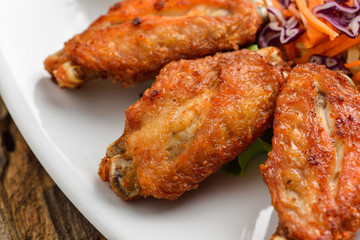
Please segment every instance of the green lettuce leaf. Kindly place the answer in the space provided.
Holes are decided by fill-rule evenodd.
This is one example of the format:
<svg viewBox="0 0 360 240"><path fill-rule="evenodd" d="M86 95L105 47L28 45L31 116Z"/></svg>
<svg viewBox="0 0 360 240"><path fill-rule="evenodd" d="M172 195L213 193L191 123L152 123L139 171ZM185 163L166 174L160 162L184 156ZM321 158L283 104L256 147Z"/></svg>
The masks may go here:
<svg viewBox="0 0 360 240"><path fill-rule="evenodd" d="M249 46L248 45L247 49L253 51L255 51L259 49L258 45L257 44L253 44Z"/></svg>
<svg viewBox="0 0 360 240"><path fill-rule="evenodd" d="M249 161L253 158L258 154L266 152L270 152L272 147L269 143L265 141L260 138L259 138L243 152L238 155L236 159L228 163L223 165L221 169L226 173L237 176L242 176Z"/></svg>

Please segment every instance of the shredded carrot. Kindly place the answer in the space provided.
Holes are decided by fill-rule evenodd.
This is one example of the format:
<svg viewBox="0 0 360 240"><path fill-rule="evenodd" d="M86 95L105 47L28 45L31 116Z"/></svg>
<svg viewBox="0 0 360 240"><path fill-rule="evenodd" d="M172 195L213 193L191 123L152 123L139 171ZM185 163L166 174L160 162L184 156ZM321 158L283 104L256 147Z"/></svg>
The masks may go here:
<svg viewBox="0 0 360 240"><path fill-rule="evenodd" d="M315 46L329 39L327 35L317 30L317 29L310 25L308 25L306 29L306 34L310 43Z"/></svg>
<svg viewBox="0 0 360 240"><path fill-rule="evenodd" d="M333 57L339 54L360 42L360 36L356 38L352 38L346 37L346 39L339 44L336 48L332 48L328 50L324 53L324 55L329 57Z"/></svg>
<svg viewBox="0 0 360 240"><path fill-rule="evenodd" d="M350 63L345 63L344 66L349 69L350 68L354 68L352 67L359 66L360 64L360 60L355 61Z"/></svg>
<svg viewBox="0 0 360 240"><path fill-rule="evenodd" d="M350 39L344 34L341 35L333 40L334 41L328 41L321 44L311 49L307 52L300 58L295 60L296 63L307 63L310 57L315 54L322 54L332 48L336 49L336 47L340 45L348 39Z"/></svg>
<svg viewBox="0 0 360 240"><path fill-rule="evenodd" d="M323 22L312 14L312 13L307 6L306 1L307 0L296 0L296 3L300 11L306 19L308 22L310 24L315 28L321 32L325 33L325 34L329 35L330 39L330 40L334 40L339 34L328 26Z"/></svg>
<svg viewBox="0 0 360 240"><path fill-rule="evenodd" d="M284 45L287 56L291 59L297 58L296 57L296 55L297 51L295 42L291 42L288 44Z"/></svg>
<svg viewBox="0 0 360 240"><path fill-rule="evenodd" d="M300 13L297 9L295 5L291 4L290 4L288 8L288 10L292 12L295 17L299 20L301 19Z"/></svg>
<svg viewBox="0 0 360 240"><path fill-rule="evenodd" d="M284 9L283 8L277 0L271 0L272 5L280 10Z"/></svg>
<svg viewBox="0 0 360 240"><path fill-rule="evenodd" d="M313 47L314 47L314 43L313 45L309 40L308 36L305 34L304 34L300 37L299 41L303 43L305 49L309 49Z"/></svg>
<svg viewBox="0 0 360 240"><path fill-rule="evenodd" d="M359 83L360 81L360 71L356 73L352 78L353 81Z"/></svg>
<svg viewBox="0 0 360 240"><path fill-rule="evenodd" d="M327 35L313 27L311 24L306 24L306 33L308 37L309 41L312 45L317 45L326 40L327 39ZM309 5L308 6L310 11L312 11L313 8L319 5L320 5L324 4L324 0L311 0L313 1L309 1Z"/></svg>
<svg viewBox="0 0 360 240"><path fill-rule="evenodd" d="M315 6L322 5L324 4L324 0L311 0L310 2L309 0L308 7L309 5L309 10L312 11L312 10Z"/></svg>
<svg viewBox="0 0 360 240"><path fill-rule="evenodd" d="M293 12L287 9L283 9L285 10L282 10L282 12L285 17L289 17L294 16Z"/></svg>

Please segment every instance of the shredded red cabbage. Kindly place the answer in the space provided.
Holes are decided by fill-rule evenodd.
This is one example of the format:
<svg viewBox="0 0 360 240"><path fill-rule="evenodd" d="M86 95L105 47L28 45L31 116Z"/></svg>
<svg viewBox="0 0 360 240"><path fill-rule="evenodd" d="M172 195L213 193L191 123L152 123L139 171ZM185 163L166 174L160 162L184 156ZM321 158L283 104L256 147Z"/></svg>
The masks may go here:
<svg viewBox="0 0 360 240"><path fill-rule="evenodd" d="M327 1L322 5L316 6L312 11L315 16L326 20L332 25L339 30L344 33L351 38L355 38L359 36L360 30L360 5L359 0L354 0L354 6L350 7L346 5L347 0L336 0L334 1Z"/></svg>
<svg viewBox="0 0 360 240"><path fill-rule="evenodd" d="M340 56L336 57L333 58L322 55L312 55L309 60L309 63L316 63L320 65L324 65L329 69L335 71L341 71L349 76L350 72L344 65L344 62L342 58Z"/></svg>
<svg viewBox="0 0 360 240"><path fill-rule="evenodd" d="M285 19L280 10L274 7L269 7L268 9L269 13L273 14L277 18L279 22L271 22L266 25L262 30L259 36L259 40L258 42L261 48L271 46L275 41L279 41L282 44L287 44L299 38L305 31L299 27L300 23L294 16L287 19Z"/></svg>

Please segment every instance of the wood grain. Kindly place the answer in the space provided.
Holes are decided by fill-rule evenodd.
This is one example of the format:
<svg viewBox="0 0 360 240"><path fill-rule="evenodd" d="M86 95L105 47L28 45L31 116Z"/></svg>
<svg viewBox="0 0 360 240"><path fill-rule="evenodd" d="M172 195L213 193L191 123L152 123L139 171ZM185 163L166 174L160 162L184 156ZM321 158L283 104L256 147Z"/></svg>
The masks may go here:
<svg viewBox="0 0 360 240"><path fill-rule="evenodd" d="M0 97L0 240L16 239L105 239L83 216L66 197L57 186L43 168L26 143L8 113Z"/></svg>

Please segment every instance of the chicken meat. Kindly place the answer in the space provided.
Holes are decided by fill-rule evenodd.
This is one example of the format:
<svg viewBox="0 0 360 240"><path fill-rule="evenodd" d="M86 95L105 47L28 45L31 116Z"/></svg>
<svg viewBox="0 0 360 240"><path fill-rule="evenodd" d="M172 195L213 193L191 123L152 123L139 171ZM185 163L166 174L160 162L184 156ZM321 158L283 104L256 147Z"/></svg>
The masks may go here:
<svg viewBox="0 0 360 240"><path fill-rule="evenodd" d="M193 59L215 54L220 51L238 49L238 46L253 42L256 38L256 34L261 24L261 18L252 3L248 0L126 0L117 3L109 9L108 13L95 20L87 30L66 42L63 49L48 57L44 62L45 68L52 76L53 80L62 88L75 88L80 86L90 79L98 77L104 78L110 77L121 82L123 87L155 77L163 66L172 61L183 59Z"/></svg>
<svg viewBox="0 0 360 240"><path fill-rule="evenodd" d="M272 239L340 240L352 239L360 226L360 139L359 135L360 127L360 96L351 80L346 76L315 64L308 64L295 67L291 72L277 100L274 121L274 127L273 147L265 164L260 167L263 178L269 189L272 199L272 203L279 216L279 223L278 228Z"/></svg>
<svg viewBox="0 0 360 240"><path fill-rule="evenodd" d="M146 90L141 99L127 109L125 113L126 119L124 132L120 138L108 147L106 155L100 163L99 174L102 180L110 182L110 186L116 194L125 200L150 196L172 200L176 199L186 191L197 188L199 183L211 174L215 172L225 163L233 159L255 141L257 137L261 136L270 125L275 107L275 100L281 84L284 80L282 71L286 69L286 64L281 64L280 52L275 48L267 48L258 52L245 50L223 53L219 53L213 56L195 60L182 60L168 64L163 68L150 89Z"/></svg>

